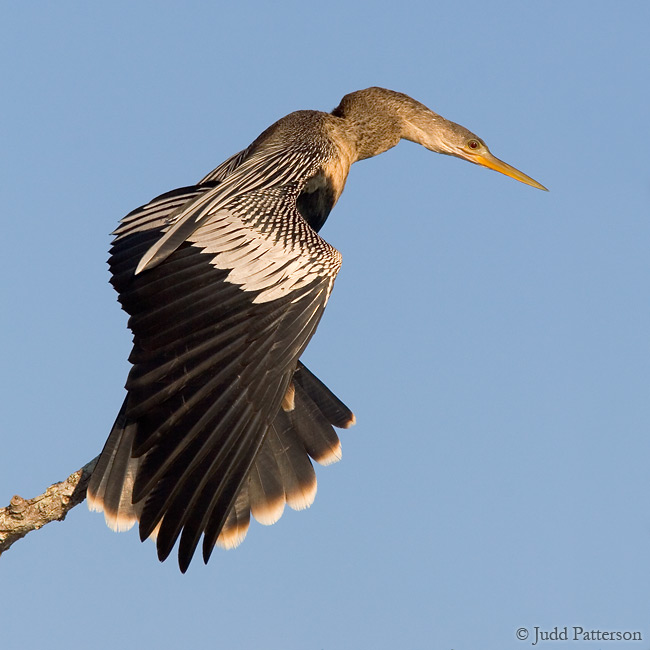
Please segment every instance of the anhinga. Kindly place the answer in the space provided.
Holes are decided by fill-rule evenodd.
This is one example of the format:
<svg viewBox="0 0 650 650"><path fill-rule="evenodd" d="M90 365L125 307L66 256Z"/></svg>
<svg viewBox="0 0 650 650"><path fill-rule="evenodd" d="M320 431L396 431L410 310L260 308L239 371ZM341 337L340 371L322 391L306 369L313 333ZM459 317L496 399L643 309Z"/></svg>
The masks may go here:
<svg viewBox="0 0 650 650"><path fill-rule="evenodd" d="M203 556L206 563L215 544L228 548L238 545L246 535L251 514L264 525L276 522L286 503L296 510L308 507L315 497L316 479L310 458L324 465L340 459L340 442L333 428L353 425L354 414L300 362L300 356L317 328L341 263L340 253L317 234L342 192L352 163L385 152L403 139L493 169L539 189L545 187L493 156L480 138L405 95L378 87L347 94L333 112L299 111L286 116L264 131L249 147L228 159L195 185L166 193L126 216L116 231L109 261L113 284L127 313L134 340L125 399L93 475L87 495L91 509L104 511L108 525L120 531L139 521L140 539L155 536L159 559L166 559L180 535L179 564L184 573L203 534Z"/></svg>

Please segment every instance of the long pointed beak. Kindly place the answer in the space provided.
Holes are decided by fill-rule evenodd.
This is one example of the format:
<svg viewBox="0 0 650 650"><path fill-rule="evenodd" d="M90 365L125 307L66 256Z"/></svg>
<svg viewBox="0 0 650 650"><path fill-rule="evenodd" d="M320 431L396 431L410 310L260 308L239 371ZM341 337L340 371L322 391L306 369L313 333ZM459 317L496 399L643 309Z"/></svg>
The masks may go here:
<svg viewBox="0 0 650 650"><path fill-rule="evenodd" d="M516 180L541 190L548 191L548 189L530 177L508 164L497 158L488 151L482 153L469 156L466 159L477 164L504 174Z"/></svg>

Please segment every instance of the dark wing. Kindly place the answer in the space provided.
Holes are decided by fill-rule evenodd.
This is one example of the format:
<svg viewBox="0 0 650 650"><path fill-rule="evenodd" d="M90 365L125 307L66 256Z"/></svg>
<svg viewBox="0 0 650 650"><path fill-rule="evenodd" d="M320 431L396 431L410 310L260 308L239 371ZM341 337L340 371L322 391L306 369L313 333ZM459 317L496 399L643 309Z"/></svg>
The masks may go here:
<svg viewBox="0 0 650 650"><path fill-rule="evenodd" d="M353 414L302 366L291 383L300 355L319 321L340 262L338 254L305 225L295 210L294 188L289 185L258 188L237 195L203 220L187 241L166 255L163 263L134 277L133 272L141 257L161 236L170 219L207 194L217 195L215 183L170 192L125 218L117 233L110 262L115 286L125 309L131 314L130 325L134 333L133 368L127 383L128 395L91 483L89 496L95 508L104 509L118 527L138 517L143 539L156 532L159 557L166 558L180 534L179 562L186 570L202 532L206 561L217 537L223 546L235 546L245 533L249 509L267 523L277 519L280 502L303 508L313 500L315 482L307 454L327 461L339 443L331 424L350 426ZM269 236L268 224L281 218L291 239ZM287 394L296 396L286 412L278 409ZM133 503L130 512L124 496L131 489ZM337 405L327 416L318 405Z"/></svg>

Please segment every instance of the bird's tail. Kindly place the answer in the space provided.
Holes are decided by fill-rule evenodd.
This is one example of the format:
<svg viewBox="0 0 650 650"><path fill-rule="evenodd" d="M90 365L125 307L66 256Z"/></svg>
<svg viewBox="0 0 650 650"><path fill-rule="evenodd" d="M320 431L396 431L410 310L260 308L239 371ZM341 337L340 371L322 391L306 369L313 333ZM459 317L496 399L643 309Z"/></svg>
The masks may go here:
<svg viewBox="0 0 650 650"><path fill-rule="evenodd" d="M225 548L233 548L242 542L248 530L251 514L261 523L268 525L276 522L282 514L285 503L297 510L309 507L316 496L316 477L309 457L324 465L338 461L341 456L340 441L333 427L348 428L355 423L354 414L330 390L300 362L288 392L229 510L216 544ZM88 488L88 503L91 510L104 512L106 523L115 531L126 531L138 521L147 497L136 503L132 503L133 488L139 467L146 456L135 458L131 455L137 424L127 418L127 395L95 469Z"/></svg>
<svg viewBox="0 0 650 650"><path fill-rule="evenodd" d="M144 458L132 458L131 452L137 424L133 422L129 423L126 417L128 399L127 395L114 424L89 483L87 494L88 507L92 511L103 511L107 525L112 529L119 532L130 529L139 519L141 507L132 503L133 487L139 466Z"/></svg>

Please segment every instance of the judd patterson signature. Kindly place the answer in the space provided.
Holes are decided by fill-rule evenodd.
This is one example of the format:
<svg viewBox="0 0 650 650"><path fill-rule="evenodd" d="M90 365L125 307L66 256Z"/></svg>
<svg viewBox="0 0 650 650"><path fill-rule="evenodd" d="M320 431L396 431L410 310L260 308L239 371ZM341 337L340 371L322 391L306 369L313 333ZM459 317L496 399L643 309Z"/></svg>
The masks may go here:
<svg viewBox="0 0 650 650"><path fill-rule="evenodd" d="M534 635L534 639L530 644L534 646L540 642L551 641L642 641L642 634L638 631L603 631L599 629L586 629L580 626L568 626L560 627L556 626L551 630L543 630L539 626L535 626L531 632L526 628L519 628L516 632L517 639L525 640Z"/></svg>

